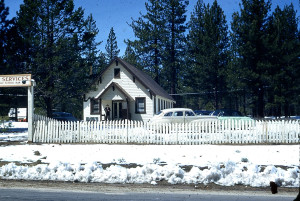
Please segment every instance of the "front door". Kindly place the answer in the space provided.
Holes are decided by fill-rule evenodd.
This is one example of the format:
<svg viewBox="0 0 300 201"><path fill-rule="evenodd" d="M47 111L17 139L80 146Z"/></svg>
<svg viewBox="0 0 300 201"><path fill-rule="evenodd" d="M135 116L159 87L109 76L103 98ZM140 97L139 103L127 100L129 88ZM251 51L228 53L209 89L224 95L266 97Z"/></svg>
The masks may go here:
<svg viewBox="0 0 300 201"><path fill-rule="evenodd" d="M113 101L113 120L119 120L123 118L122 115L122 101Z"/></svg>

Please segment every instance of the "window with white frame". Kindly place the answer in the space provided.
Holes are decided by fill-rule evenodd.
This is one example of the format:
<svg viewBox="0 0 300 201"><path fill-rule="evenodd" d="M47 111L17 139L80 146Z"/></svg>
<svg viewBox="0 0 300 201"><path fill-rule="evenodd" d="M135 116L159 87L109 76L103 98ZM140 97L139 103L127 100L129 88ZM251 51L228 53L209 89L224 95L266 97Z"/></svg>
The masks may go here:
<svg viewBox="0 0 300 201"><path fill-rule="evenodd" d="M146 113L146 98L144 97L138 97L140 98L136 98L135 111L137 113L141 114Z"/></svg>
<svg viewBox="0 0 300 201"><path fill-rule="evenodd" d="M100 99L91 99L90 102L91 103L90 106L91 111L89 112L92 114L100 114Z"/></svg>

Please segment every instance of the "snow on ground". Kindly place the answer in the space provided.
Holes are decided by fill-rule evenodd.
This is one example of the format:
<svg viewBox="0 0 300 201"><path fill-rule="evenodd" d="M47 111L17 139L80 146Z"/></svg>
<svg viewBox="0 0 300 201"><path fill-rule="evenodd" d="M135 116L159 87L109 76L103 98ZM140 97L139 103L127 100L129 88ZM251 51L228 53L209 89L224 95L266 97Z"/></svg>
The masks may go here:
<svg viewBox="0 0 300 201"><path fill-rule="evenodd" d="M28 123L26 122L8 122L2 123L1 121L0 126L0 131L8 131L10 131L6 133L2 133L0 132L0 142L3 141L7 141L5 142L12 141L27 141L28 137L28 133L26 132L28 127Z"/></svg>
<svg viewBox="0 0 300 201"><path fill-rule="evenodd" d="M256 187L260 187L269 186L269 181L275 181L278 185L288 187L299 187L299 145L178 145L119 145L97 144L86 145L72 144L66 144L62 145L56 144L45 144L39 145L26 143L18 145L0 146L0 178L5 179L44 180L113 183L150 183L154 185L159 181L165 180L171 184L185 184L214 183L225 186L230 186L239 184ZM0 142L15 141L27 141L27 133L0 133Z"/></svg>
<svg viewBox="0 0 300 201"><path fill-rule="evenodd" d="M0 126L0 128L10 127L11 128L28 128L28 123L26 122L16 122L10 121L8 122L2 123L1 121Z"/></svg>

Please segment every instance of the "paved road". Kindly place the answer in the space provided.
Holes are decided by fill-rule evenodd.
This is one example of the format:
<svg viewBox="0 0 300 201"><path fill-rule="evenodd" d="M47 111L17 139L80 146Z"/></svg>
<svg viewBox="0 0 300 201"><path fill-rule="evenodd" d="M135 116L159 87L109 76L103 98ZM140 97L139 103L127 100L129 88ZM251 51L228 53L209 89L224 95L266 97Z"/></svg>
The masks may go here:
<svg viewBox="0 0 300 201"><path fill-rule="evenodd" d="M47 201L56 200L54 201L66 200L70 200L75 201L79 200L104 201L161 201L159 200L168 201L197 201L201 200L206 201L269 201L267 200L276 201L293 201L294 197L290 195L274 195L270 194L266 195L261 194L257 195L253 192L249 192L248 194L241 193L228 193L208 192L210 193L203 192L195 193L181 192L177 193L167 192L148 192L144 193L126 192L122 193L114 192L104 193L106 192L80 192L60 190L55 189L55 190L40 189L36 190L28 189L0 188L0 201L21 201L32 200Z"/></svg>

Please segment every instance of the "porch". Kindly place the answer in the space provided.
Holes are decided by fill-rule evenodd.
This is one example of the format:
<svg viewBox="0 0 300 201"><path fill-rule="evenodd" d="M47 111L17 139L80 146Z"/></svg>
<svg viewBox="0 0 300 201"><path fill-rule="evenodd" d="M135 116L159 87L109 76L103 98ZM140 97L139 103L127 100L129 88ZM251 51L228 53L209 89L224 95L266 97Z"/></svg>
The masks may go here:
<svg viewBox="0 0 300 201"><path fill-rule="evenodd" d="M130 102L134 101L134 99L117 83L113 82L99 95L101 112L100 120L106 120L105 118L106 114L105 113L105 108L109 106L110 110L107 121L108 120L123 120L127 119L129 120L131 119L130 110Z"/></svg>
<svg viewBox="0 0 300 201"><path fill-rule="evenodd" d="M100 111L104 111L101 115L101 116L100 120L102 121L106 120L105 117L105 108L108 107L109 107L111 111L110 111L109 115L108 120L123 120L127 119L130 120L131 118L130 109L130 105L128 100L102 100L101 102L101 106L102 110Z"/></svg>

